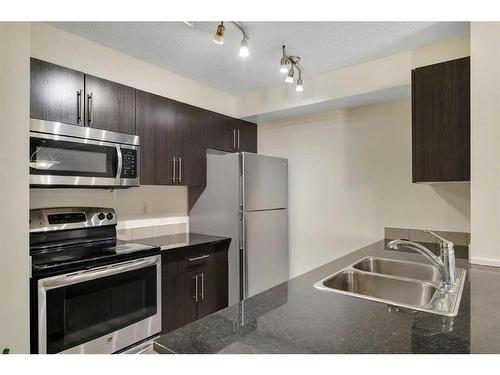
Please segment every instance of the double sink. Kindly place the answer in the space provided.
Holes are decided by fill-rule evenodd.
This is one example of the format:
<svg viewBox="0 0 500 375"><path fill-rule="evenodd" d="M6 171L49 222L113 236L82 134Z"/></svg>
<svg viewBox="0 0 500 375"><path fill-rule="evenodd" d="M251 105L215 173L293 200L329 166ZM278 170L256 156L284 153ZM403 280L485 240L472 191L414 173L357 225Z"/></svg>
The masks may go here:
<svg viewBox="0 0 500 375"><path fill-rule="evenodd" d="M445 316L457 316L465 279L465 269L456 268L456 287L452 290L446 290L441 287L441 274L434 266L421 263L374 257L366 257L316 283L314 287L320 290L337 293L384 303L393 306L432 313Z"/></svg>

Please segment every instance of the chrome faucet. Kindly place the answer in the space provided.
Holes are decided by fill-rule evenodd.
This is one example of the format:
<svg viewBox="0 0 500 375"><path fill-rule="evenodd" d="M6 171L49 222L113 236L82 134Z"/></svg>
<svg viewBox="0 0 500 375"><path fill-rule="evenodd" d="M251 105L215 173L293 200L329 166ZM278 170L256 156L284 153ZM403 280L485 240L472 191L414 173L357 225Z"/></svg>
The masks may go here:
<svg viewBox="0 0 500 375"><path fill-rule="evenodd" d="M440 250L440 257L435 256L429 249L418 243L406 240L398 239L389 242L387 246L391 249L396 249L400 246L419 252L422 255L438 269L442 277L443 281L441 288L449 291L453 291L455 287L456 281L455 258L453 242L449 241L429 230L425 231L431 234L441 241Z"/></svg>

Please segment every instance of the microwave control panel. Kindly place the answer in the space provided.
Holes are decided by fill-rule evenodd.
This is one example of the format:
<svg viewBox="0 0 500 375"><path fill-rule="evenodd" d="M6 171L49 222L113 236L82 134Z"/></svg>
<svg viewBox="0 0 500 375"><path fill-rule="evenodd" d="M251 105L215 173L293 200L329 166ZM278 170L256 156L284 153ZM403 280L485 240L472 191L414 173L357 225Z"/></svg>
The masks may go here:
<svg viewBox="0 0 500 375"><path fill-rule="evenodd" d="M134 179L137 178L137 150L130 149L126 149L122 148L121 150L122 156L122 165L121 178L130 178Z"/></svg>

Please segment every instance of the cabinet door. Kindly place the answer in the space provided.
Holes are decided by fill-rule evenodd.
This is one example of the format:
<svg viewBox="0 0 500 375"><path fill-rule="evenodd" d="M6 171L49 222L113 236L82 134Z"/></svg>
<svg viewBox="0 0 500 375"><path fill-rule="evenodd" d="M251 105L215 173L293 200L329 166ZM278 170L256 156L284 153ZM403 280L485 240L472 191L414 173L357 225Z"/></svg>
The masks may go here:
<svg viewBox="0 0 500 375"><path fill-rule="evenodd" d="M117 132L132 134L136 134L135 117L135 89L124 85L89 75L85 75L85 112L86 116L85 121L87 126L100 129Z"/></svg>
<svg viewBox="0 0 500 375"><path fill-rule="evenodd" d="M207 128L207 147L210 148L230 152L234 152L236 149L236 128L233 118L213 112L209 112L205 115L206 117L205 121Z"/></svg>
<svg viewBox="0 0 500 375"><path fill-rule="evenodd" d="M198 319L222 309L228 306L228 262L221 262L200 267L198 271L199 277L199 290L198 313Z"/></svg>
<svg viewBox="0 0 500 375"><path fill-rule="evenodd" d="M257 153L257 124L242 120L237 120L238 128L238 134L237 143L238 151L243 151Z"/></svg>
<svg viewBox="0 0 500 375"><path fill-rule="evenodd" d="M165 333L185 325L197 319L197 303L195 299L196 295L196 270L162 278L162 331Z"/></svg>
<svg viewBox="0 0 500 375"><path fill-rule="evenodd" d="M173 171L174 165L173 160L175 153L175 116L176 110L174 101L160 96L137 90L136 110L137 116L137 132L141 140L141 184L146 185L170 185L174 184L173 177Z"/></svg>
<svg viewBox="0 0 500 375"><path fill-rule="evenodd" d="M43 120L60 122L75 125L83 125L83 106L84 84L84 73L70 69L33 58L31 58L30 97L30 117Z"/></svg>
<svg viewBox="0 0 500 375"><path fill-rule="evenodd" d="M412 73L412 146L413 182L466 181L470 181L470 58L468 57L415 69Z"/></svg>
<svg viewBox="0 0 500 375"><path fill-rule="evenodd" d="M182 103L176 101L175 141L176 154L179 159L178 166L177 184L185 186L204 186L206 182L206 127L203 122L204 114L202 109Z"/></svg>

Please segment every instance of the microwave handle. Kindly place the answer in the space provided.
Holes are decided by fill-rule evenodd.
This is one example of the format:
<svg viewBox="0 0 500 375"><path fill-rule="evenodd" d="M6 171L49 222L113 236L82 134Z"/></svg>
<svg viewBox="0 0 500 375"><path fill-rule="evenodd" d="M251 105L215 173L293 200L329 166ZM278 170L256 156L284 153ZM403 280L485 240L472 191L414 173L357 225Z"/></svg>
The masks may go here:
<svg viewBox="0 0 500 375"><path fill-rule="evenodd" d="M159 263L158 255L140 260L127 262L115 265L108 266L98 269L81 271L76 273L58 276L45 280L40 280L45 290L46 289L61 287L77 283L79 283L116 274L134 270L143 268Z"/></svg>
<svg viewBox="0 0 500 375"><path fill-rule="evenodd" d="M116 177L115 177L117 185L118 184L120 184L121 172L122 172L123 164L121 146L118 144L116 144L117 160L117 166Z"/></svg>

